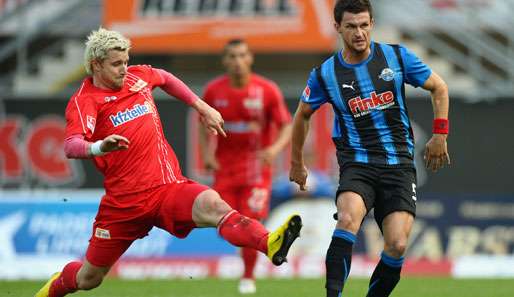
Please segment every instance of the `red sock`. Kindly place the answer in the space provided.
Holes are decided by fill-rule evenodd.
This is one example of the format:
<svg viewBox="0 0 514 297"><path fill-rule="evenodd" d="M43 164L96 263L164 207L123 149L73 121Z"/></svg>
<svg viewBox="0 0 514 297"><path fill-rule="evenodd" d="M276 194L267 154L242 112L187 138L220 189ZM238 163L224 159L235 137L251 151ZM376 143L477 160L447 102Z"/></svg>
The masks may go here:
<svg viewBox="0 0 514 297"><path fill-rule="evenodd" d="M223 217L218 224L218 231L221 236L230 243L236 246L252 248L260 251L266 254L267 252L267 246L268 232L260 222L242 215L238 211L232 210Z"/></svg>
<svg viewBox="0 0 514 297"><path fill-rule="evenodd" d="M244 271L243 278L253 279L254 277L254 270L256 265L257 259L257 250L250 248L241 248L241 253L244 265Z"/></svg>
<svg viewBox="0 0 514 297"><path fill-rule="evenodd" d="M77 291L77 287L76 276L79 270L83 263L75 261L77 262L71 262L66 265L63 269L61 275L51 284L49 292L49 297L62 297L69 293L73 293L73 292Z"/></svg>

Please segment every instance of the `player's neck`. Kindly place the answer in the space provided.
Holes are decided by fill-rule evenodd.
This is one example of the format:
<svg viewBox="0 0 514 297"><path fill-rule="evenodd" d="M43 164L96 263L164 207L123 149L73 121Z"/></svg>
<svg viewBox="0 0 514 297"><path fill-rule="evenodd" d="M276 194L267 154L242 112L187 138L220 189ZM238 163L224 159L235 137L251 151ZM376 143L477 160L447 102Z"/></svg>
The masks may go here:
<svg viewBox="0 0 514 297"><path fill-rule="evenodd" d="M342 56L345 62L349 64L357 64L366 60L369 56L371 52L371 50L369 46L365 51L361 52L358 52L350 50L346 48L345 47L342 51Z"/></svg>
<svg viewBox="0 0 514 297"><path fill-rule="evenodd" d="M251 74L247 74L249 75L241 75L243 76L235 75L229 75L230 82L231 86L235 87L236 88L242 88L246 86L249 83Z"/></svg>

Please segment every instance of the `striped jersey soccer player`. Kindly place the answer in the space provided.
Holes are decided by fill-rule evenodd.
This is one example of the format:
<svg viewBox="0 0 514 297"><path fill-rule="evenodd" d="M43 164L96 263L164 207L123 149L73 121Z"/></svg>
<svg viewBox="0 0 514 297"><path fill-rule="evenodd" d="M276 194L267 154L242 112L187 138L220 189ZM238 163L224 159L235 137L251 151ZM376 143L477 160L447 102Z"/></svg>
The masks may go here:
<svg viewBox="0 0 514 297"><path fill-rule="evenodd" d="M323 104L331 103L335 114L332 136L336 147L340 173L339 187L336 194L337 218L336 228L326 255L326 288L328 297L341 296L344 285L350 271L352 247L364 216L372 209L384 237L384 248L380 260L371 277L367 297L388 296L399 281L403 258L415 215L416 188L416 174L414 164L414 139L406 105L404 82L431 92L434 116L433 135L426 145L425 158L427 167L435 171L450 161L447 150L448 118L449 99L447 87L444 81L408 49L402 46L385 44L371 41L370 34L374 24L371 5L368 0L338 0L334 8L335 28L343 39L344 48L325 61L312 71L293 120L292 155L292 165L289 178L305 189L307 173L303 160L302 151L311 115Z"/></svg>
<svg viewBox="0 0 514 297"><path fill-rule="evenodd" d="M266 218L269 210L271 183L271 164L275 157L290 141L291 131L291 117L287 109L282 95L276 84L252 72L253 56L247 44L242 39L235 39L228 42L225 46L222 60L226 70L226 74L212 80L206 87L203 100L218 110L224 118L224 128L228 137L218 137L215 153L202 126L200 130L200 146L206 169L214 170L214 188L229 205L244 215L259 220ZM255 293L254 277L253 273L257 258L257 250L249 248L241 248L241 254L244 265L244 272L238 288L241 293Z"/></svg>
<svg viewBox="0 0 514 297"><path fill-rule="evenodd" d="M78 290L88 290L99 286L109 269L135 240L146 236L152 227L159 227L180 238L186 237L194 227L217 227L220 235L234 245L251 247L267 254L274 264L279 265L284 261L290 246L299 233L301 221L299 216L293 215L277 231L270 233L257 221L241 215L221 199L217 192L184 177L172 148L165 139L159 115L152 94L152 89L159 87L169 94L187 103L198 111L203 122L213 133L225 134L222 128L223 120L219 113L197 97L185 84L168 72L145 65L128 66L130 41L118 33L100 28L89 35L85 52L85 68L91 76L85 79L79 89L72 97L66 109L66 137L64 148L68 158L91 158L98 169L105 177L104 184L106 193L102 198L93 227L93 231L84 260L68 263L61 272L57 273L36 293L35 297L60 297Z"/></svg>

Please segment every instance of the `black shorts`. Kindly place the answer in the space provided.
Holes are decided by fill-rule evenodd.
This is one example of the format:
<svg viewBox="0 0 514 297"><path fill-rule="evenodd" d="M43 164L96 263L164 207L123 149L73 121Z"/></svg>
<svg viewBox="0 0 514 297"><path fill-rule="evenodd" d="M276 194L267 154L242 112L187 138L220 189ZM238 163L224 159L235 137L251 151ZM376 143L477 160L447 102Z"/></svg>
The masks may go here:
<svg viewBox="0 0 514 297"><path fill-rule="evenodd" d="M382 230L382 220L389 214L396 211L405 211L410 212L414 217L416 212L416 169L411 167L395 168L381 167L358 163L346 163L340 170L340 175L339 186L336 195L336 200L341 192L350 191L354 192L360 195L363 199L368 213L373 209L376 222Z"/></svg>

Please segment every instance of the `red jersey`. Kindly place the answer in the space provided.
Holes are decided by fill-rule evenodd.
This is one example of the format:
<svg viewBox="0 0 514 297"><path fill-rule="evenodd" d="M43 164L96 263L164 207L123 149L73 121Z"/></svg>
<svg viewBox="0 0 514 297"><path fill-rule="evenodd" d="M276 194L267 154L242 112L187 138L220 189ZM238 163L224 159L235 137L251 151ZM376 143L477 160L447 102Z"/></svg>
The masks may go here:
<svg viewBox="0 0 514 297"><path fill-rule="evenodd" d="M271 167L262 165L257 156L258 152L272 144L276 133L276 128L291 121L291 117L286 107L283 96L276 84L256 74L252 74L249 83L244 87L239 89L230 85L229 77L224 75L211 81L206 87L203 100L220 112L224 120L224 128L227 134L226 138L221 136L217 138L216 158L221 168L215 174L216 181L226 180L238 185L247 185L267 183L271 183Z"/></svg>
<svg viewBox="0 0 514 297"><path fill-rule="evenodd" d="M94 86L91 77L85 79L79 89L71 98L66 109L66 137L76 134L83 134L86 141L95 142L113 134L124 136L130 141L129 148L124 151L117 151L93 158L95 165L105 177L104 184L107 193L114 196L122 194L139 192L160 185L184 181L175 153L165 138L159 115L151 91L157 86L164 84L163 78L150 66L139 65L129 67L121 90L116 91L101 89Z"/></svg>

